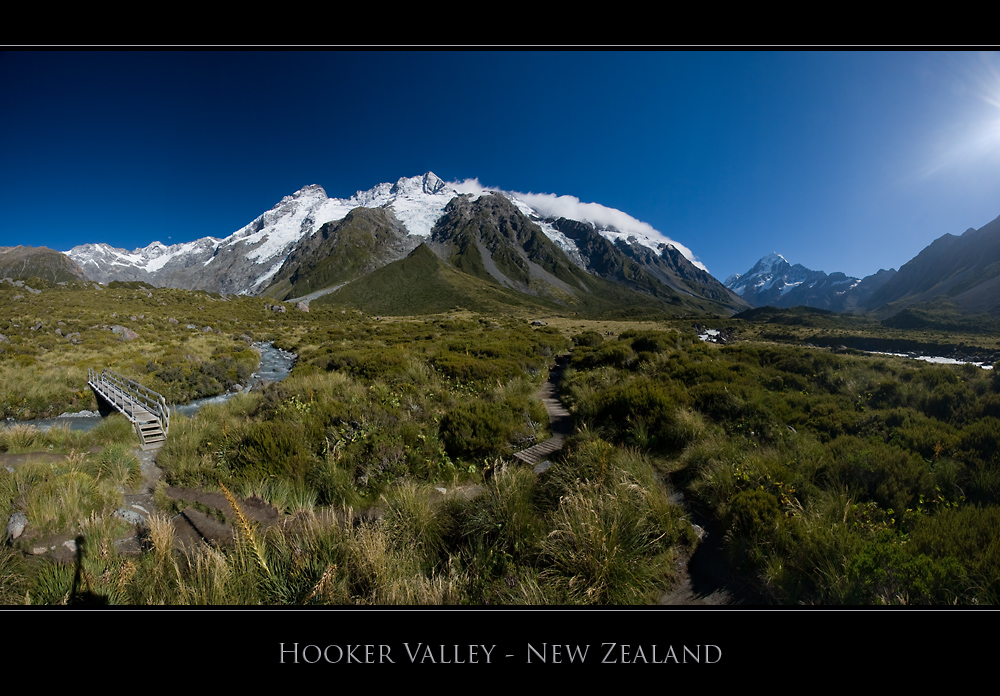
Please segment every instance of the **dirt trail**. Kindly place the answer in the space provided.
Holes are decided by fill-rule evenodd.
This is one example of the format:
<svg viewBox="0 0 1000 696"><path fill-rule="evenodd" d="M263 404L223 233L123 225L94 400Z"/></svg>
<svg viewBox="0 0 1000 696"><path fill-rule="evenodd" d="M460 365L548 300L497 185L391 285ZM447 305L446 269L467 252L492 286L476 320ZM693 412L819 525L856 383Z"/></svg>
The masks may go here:
<svg viewBox="0 0 1000 696"><path fill-rule="evenodd" d="M536 466L551 454L561 449L567 436L571 433L571 421L569 412L558 398L556 385L560 379L569 357L568 355L557 356L556 362L550 370L548 379L542 385L537 393L538 397L543 403L547 411L552 436L546 440L524 450L516 452L513 456L532 466Z"/></svg>
<svg viewBox="0 0 1000 696"><path fill-rule="evenodd" d="M746 588L741 586L730 576L729 567L722 550L722 533L718 531L708 534L702 526L695 525L703 539L693 554L685 556L677 561L678 583L661 595L659 604L678 606L717 606L764 603ZM551 368L548 380L539 388L538 397L544 404L549 415L552 437L513 455L529 465L535 466L549 455L561 449L565 440L572 432L572 423L569 413L558 397L557 385L569 358L569 354L558 357L555 365ZM682 495L676 494L676 502L692 514Z"/></svg>

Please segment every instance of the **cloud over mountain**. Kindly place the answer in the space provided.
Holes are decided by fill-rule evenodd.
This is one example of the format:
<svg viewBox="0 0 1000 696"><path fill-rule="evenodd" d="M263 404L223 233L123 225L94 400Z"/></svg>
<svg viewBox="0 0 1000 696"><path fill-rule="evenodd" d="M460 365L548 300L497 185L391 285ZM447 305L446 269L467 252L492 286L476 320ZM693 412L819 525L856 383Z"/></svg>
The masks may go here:
<svg viewBox="0 0 1000 696"><path fill-rule="evenodd" d="M667 244L675 248L697 267L707 272L707 268L698 260L689 248L671 239L648 224L638 220L622 211L595 203L585 203L575 196L565 195L511 192L514 196L528 204L544 217L553 218L563 217L568 219L589 222L604 230L616 230L626 237L632 235L654 242ZM479 195L487 191L500 191L500 189L482 186L478 179L467 179L461 182L453 182L449 184L458 192Z"/></svg>

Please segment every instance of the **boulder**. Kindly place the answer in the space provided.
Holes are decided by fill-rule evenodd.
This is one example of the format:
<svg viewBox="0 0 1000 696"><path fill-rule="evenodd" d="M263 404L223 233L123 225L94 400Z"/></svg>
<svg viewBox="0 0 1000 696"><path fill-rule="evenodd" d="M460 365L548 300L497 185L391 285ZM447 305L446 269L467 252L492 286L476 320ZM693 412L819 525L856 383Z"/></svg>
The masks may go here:
<svg viewBox="0 0 1000 696"><path fill-rule="evenodd" d="M123 508L119 508L114 511L114 516L120 518L133 525L139 525L144 523L144 518L137 512Z"/></svg>
<svg viewBox="0 0 1000 696"><path fill-rule="evenodd" d="M122 335L123 340L134 340L140 336L134 331L125 327L119 325L115 325L110 328L114 333Z"/></svg>
<svg viewBox="0 0 1000 696"><path fill-rule="evenodd" d="M6 528L6 537L12 541L20 537L28 523L26 515L22 512L15 512L9 519Z"/></svg>

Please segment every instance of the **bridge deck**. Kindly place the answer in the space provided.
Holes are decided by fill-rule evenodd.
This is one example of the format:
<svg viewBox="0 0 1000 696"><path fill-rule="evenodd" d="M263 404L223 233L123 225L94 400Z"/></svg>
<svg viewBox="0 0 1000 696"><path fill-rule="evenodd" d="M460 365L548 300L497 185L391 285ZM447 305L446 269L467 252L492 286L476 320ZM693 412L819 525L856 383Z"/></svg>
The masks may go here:
<svg viewBox="0 0 1000 696"><path fill-rule="evenodd" d="M106 369L101 374L91 369L88 384L100 399L129 418L141 440L143 450L152 450L163 446L169 426L169 412L164 398L159 394L133 381Z"/></svg>

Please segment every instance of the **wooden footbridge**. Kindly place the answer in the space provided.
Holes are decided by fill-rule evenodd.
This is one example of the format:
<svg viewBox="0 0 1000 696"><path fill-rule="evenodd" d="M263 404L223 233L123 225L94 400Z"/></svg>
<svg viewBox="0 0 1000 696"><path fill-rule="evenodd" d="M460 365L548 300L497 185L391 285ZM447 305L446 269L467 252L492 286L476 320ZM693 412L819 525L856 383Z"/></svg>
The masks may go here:
<svg viewBox="0 0 1000 696"><path fill-rule="evenodd" d="M112 408L124 414L132 423L142 442L141 448L145 451L161 448L165 442L169 426L169 410L163 396L130 379L108 369L100 373L90 368L88 384L97 396L100 410L103 416L109 414Z"/></svg>

